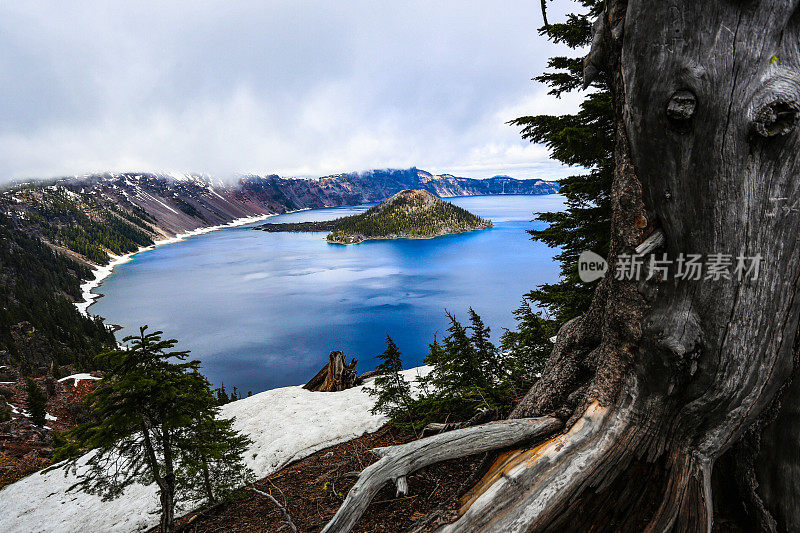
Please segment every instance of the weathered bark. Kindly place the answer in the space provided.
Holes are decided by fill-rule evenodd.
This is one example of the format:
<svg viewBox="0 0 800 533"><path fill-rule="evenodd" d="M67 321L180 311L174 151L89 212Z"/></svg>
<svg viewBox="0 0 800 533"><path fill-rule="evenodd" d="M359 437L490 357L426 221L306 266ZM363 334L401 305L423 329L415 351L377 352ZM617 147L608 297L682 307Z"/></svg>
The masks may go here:
<svg viewBox="0 0 800 533"><path fill-rule="evenodd" d="M148 425L143 423L141 427L141 433L145 449L145 453L150 470L159 489L159 497L161 508L161 512L159 529L160 533L171 533L174 529L175 476L172 467L171 447L169 441L165 439L163 442L165 454L165 461L166 471L164 475L161 475L161 469L158 461ZM167 463L167 456L169 459Z"/></svg>
<svg viewBox="0 0 800 533"><path fill-rule="evenodd" d="M570 431L547 444L503 459L474 491L460 519L444 531L581 529L586 530L711 530L715 507L730 507L733 502L713 501L712 476L714 461L755 431L758 457L741 476L741 489L720 496L746 505L748 527L796 529L800 515L797 404L800 386L790 380L796 366L800 267L798 196L800 157L796 127L800 98L798 1L646 2L609 2L592 51L606 57L590 57L586 69L602 64L614 92L618 122L611 264L621 253L630 254L655 230L663 232L662 251L674 260L680 254L726 254L764 257L766 261L757 280L651 281L637 283L605 279L599 287L590 313L563 328L545 374L514 415L535 416L552 411L569 418Z"/></svg>
<svg viewBox="0 0 800 533"><path fill-rule="evenodd" d="M170 431L163 422L161 428L161 441L164 457L164 474L161 478L159 485L162 510L161 523L161 533L170 533L174 531L175 483L175 476Z"/></svg>
<svg viewBox="0 0 800 533"><path fill-rule="evenodd" d="M351 364L346 364L346 359L342 351L331 351L329 355L329 361L303 388L308 390L324 392L330 392L339 391L351 388L355 385L357 359L352 359Z"/></svg>
<svg viewBox="0 0 800 533"><path fill-rule="evenodd" d="M563 326L543 375L511 416L518 419L554 414L567 421L565 433L539 445L503 454L466 498L460 518L441 531L711 531L716 512L732 512L740 528L785 531L800 528L800 417L800 379L798 321L800 314L800 150L797 125L800 103L800 0L668 0L608 0L586 63L586 81L602 75L612 90L617 123L610 265L622 255L667 253L673 261L681 254L730 254L765 258L758 279L665 280L658 276L637 282L608 277L599 283L590 311ZM716 461L724 461L731 471L713 471Z"/></svg>
<svg viewBox="0 0 800 533"><path fill-rule="evenodd" d="M210 477L210 472L208 466L208 461L204 455L201 459L203 479L203 484L207 499L209 504L216 503L216 498L214 494L213 488Z"/></svg>

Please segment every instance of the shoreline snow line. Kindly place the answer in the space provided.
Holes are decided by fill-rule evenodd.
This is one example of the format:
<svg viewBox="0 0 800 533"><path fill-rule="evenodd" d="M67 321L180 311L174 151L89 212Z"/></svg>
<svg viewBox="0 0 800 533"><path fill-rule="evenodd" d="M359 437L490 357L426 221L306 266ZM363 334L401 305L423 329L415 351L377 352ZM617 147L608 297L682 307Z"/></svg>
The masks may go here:
<svg viewBox="0 0 800 533"><path fill-rule="evenodd" d="M239 226L262 221L275 216L309 210L309 207L282 213L276 213L237 218L225 224L203 227L177 234L172 237L154 241L152 245L141 247L136 251L118 256L110 253L111 261L106 265L96 265L94 271L94 278L83 283L80 287L82 300L74 303L79 312L84 315L89 316L88 308L101 296L92 292L101 285L104 280L111 274L116 266L126 263L139 253L151 250L159 246L180 242L190 237Z"/></svg>

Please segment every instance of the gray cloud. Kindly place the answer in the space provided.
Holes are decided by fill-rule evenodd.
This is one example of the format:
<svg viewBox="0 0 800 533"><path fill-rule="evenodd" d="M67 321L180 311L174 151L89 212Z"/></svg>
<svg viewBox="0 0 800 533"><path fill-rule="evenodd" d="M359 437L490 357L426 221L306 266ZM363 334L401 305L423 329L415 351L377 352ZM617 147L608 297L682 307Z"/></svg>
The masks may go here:
<svg viewBox="0 0 800 533"><path fill-rule="evenodd" d="M542 20L537 0L405 2L362 1L322 2L273 0L268 2L19 2L0 5L0 157L0 180L112 170L195 171L227 176L242 172L318 175L350 170L417 165L433 171L452 171L469 177L505 173L521 177L561 177L570 171L549 160L545 148L526 143L504 122L521 114L574 110L578 98L554 99L529 79L543 69L547 58L560 50L535 33ZM559 0L551 7L554 20L573 3Z"/></svg>

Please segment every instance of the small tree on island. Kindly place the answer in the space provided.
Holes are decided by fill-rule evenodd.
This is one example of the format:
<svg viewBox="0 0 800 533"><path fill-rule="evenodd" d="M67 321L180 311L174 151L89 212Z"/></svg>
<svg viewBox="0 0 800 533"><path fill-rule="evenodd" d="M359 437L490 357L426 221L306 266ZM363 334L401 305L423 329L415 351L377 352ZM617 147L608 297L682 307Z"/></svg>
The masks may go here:
<svg viewBox="0 0 800 533"><path fill-rule="evenodd" d="M134 483L156 484L159 490L161 509L160 532L174 531L174 509L177 497L188 500L218 500L240 485L251 481L253 476L241 458L250 440L233 430L230 420L217 419L218 403L205 377L200 374L198 361L185 361L188 351L170 351L178 341L161 339L161 331L147 333L144 325L137 336L126 337L122 343L131 343L126 349L114 350L97 356L97 363L105 372L104 378L85 401L89 408L89 421L67 433L67 441L54 450L54 461L68 460L55 466L78 476L79 480L69 490L78 489L109 500L121 496L126 487ZM95 452L78 464L79 456L91 450Z"/></svg>
<svg viewBox="0 0 800 533"><path fill-rule="evenodd" d="M368 394L378 397L372 410L373 414L382 413L388 415L394 423L398 423L405 419L409 421L414 420L410 408L412 401L410 385L400 373L402 369L401 353L388 333L386 337L387 349L377 357L383 361L376 369L380 374L374 381L373 387L367 389Z"/></svg>
<svg viewBox="0 0 800 533"><path fill-rule="evenodd" d="M28 378L26 382L26 405L27 411L32 423L39 427L43 427L46 422L46 412L47 398L45 394L33 379Z"/></svg>

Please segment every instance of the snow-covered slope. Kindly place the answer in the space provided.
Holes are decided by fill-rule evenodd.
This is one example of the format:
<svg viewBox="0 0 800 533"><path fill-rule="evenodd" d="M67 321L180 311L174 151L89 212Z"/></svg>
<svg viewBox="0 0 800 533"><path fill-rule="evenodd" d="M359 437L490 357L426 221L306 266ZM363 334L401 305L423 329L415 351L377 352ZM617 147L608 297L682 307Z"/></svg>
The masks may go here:
<svg viewBox="0 0 800 533"><path fill-rule="evenodd" d="M255 441L245 456L245 460L259 478L269 475L287 464L324 448L377 430L385 423L385 417L369 413L374 401L361 387L333 393L310 392L298 387L287 387L264 392L223 406L221 416L235 419L235 427ZM0 490L0 531L8 533L58 532L120 532L139 531L157 525L159 508L156 486L133 485L118 499L104 502L98 497L78 492L66 493L76 479L58 470L44 474L36 473ZM403 371L409 381L428 372L427 367Z"/></svg>

